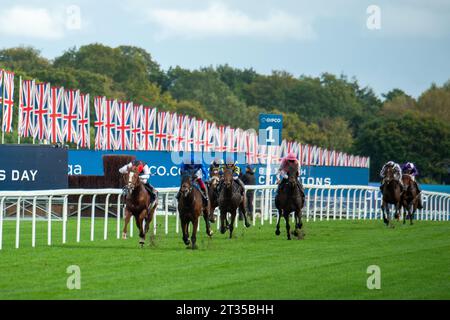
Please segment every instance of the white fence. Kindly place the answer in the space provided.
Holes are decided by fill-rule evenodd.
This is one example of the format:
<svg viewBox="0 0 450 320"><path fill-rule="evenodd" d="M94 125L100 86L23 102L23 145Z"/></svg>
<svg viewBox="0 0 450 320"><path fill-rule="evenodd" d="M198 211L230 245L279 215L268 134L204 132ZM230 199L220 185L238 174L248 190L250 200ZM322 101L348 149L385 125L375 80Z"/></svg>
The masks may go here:
<svg viewBox="0 0 450 320"><path fill-rule="evenodd" d="M67 222L69 217L76 216L76 241L81 242L81 220L88 210L90 222L90 240L94 242L96 218L103 212L103 240L108 238L109 219L116 219L116 237L120 239L124 206L121 202L121 189L70 189L68 190L30 191L0 191L0 251L3 246L3 222L11 220L15 221L15 247L19 249L20 241L20 225L22 221L31 219L32 225L31 243L32 247L36 247L36 224L37 220L47 222L47 244L52 245L52 222L57 221L62 223L62 244L67 243ZM306 221L354 219L382 219L381 208L381 195L377 187L361 186L327 186L305 185L306 197L306 203L302 214ZM274 202L274 197L276 186L248 186L246 190L254 192L252 212L249 212L253 225L267 223L271 224L276 213ZM424 209L416 211L415 220L449 221L450 212L450 194L422 191L422 197ZM170 204L179 188L159 188L160 203L153 221L153 234L157 232L157 220L164 218L164 233L169 234L169 216L176 216L175 232L179 233L179 218L175 206ZM133 236L134 222L130 221L130 236ZM76 198L77 202L69 203L69 198ZM117 198L113 204L110 200L111 196ZM100 197L104 197L106 201L96 201ZM83 201L87 197L91 197L90 202ZM55 207L59 208L60 212L54 211ZM238 218L235 225L238 227Z"/></svg>

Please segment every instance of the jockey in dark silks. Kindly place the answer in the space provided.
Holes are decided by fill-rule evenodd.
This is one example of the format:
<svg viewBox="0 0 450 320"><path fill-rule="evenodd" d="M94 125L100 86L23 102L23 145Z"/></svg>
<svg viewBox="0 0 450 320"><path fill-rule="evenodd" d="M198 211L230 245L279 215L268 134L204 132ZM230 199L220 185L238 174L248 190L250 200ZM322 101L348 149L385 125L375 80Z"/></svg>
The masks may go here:
<svg viewBox="0 0 450 320"><path fill-rule="evenodd" d="M194 156L193 154L185 156L180 168L181 172L181 177L187 174L192 177L194 181L198 183L205 204L206 206L209 200L207 189L202 177L208 178L208 173L205 167L202 163L195 163ZM179 200L180 195L180 191L176 194L176 199Z"/></svg>
<svg viewBox="0 0 450 320"><path fill-rule="evenodd" d="M393 161L388 161L383 167L380 173L380 177L383 179L381 184L380 189L382 192L385 182L385 176L387 168L392 168L394 173L394 179L399 182L400 185L402 189L403 192L405 189L402 179L402 170L399 164L398 164Z"/></svg>
<svg viewBox="0 0 450 320"><path fill-rule="evenodd" d="M150 170L148 166L145 162L138 160L136 160L120 168L119 171L121 174L125 174L129 172L129 171L132 167L136 167L139 174L140 181L142 182L145 188L149 193L151 198L151 202L153 202L156 198L158 194L157 190L149 183L150 177ZM124 188L123 194L126 195L128 191L127 192L127 188Z"/></svg>
<svg viewBox="0 0 450 320"><path fill-rule="evenodd" d="M300 164L295 154L293 153L289 153L286 157L282 159L278 172L278 182L277 193L279 192L283 183L287 181L288 177L288 172L292 166L297 174L297 184L303 198L305 197L305 194L303 186L299 178L300 176Z"/></svg>
<svg viewBox="0 0 450 320"><path fill-rule="evenodd" d="M417 168L414 164L415 163L407 162L401 166L402 172L402 174L406 174L411 176L415 184L419 194L421 191L415 177L419 175L419 172ZM421 200L421 196L419 199L419 202L418 209L422 209L423 208Z"/></svg>
<svg viewBox="0 0 450 320"><path fill-rule="evenodd" d="M231 170L233 174L233 180L238 183L241 189L241 195L244 196L245 190L245 185L240 178L240 176L241 170L239 166L237 166L237 161L236 161L231 157L227 158L225 165L223 162L220 166L220 170L219 171L221 178L222 178L225 171L227 169ZM218 192L220 193L221 188L223 184L223 179L221 179L221 181L218 187Z"/></svg>
<svg viewBox="0 0 450 320"><path fill-rule="evenodd" d="M210 165L209 170L209 176L211 177L213 176L215 172L220 172L221 164L219 159L215 159Z"/></svg>

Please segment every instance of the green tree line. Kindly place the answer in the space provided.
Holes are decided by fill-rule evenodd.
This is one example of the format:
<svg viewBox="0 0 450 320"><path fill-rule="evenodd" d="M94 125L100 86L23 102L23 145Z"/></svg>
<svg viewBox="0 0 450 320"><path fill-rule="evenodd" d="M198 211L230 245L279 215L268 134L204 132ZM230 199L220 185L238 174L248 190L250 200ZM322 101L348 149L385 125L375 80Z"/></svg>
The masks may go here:
<svg viewBox="0 0 450 320"><path fill-rule="evenodd" d="M378 97L370 87L362 87L355 78L325 73L317 77L305 76L296 77L285 71L274 71L269 75L258 74L255 70L234 68L228 65L211 66L193 70L184 69L178 66L163 70L150 53L141 48L130 46L109 47L101 44L93 44L76 48L72 48L52 60L45 59L38 50L30 47L19 47L0 50L0 67L13 71L24 79L35 79L67 88L79 89L93 97L99 95L117 99L127 100L164 110L182 113L243 129L256 128L258 124L258 114L264 112L284 114L283 138L294 140L327 148L371 157L371 180L377 180L380 168L388 159L399 162L414 161L420 169L422 182L449 183L450 153L450 79L442 86L432 85L415 100L397 87ZM6 135L6 142L17 142L17 129L14 135ZM16 88L14 101L18 101L18 88ZM91 107L91 118L95 113ZM17 113L14 120L17 123Z"/></svg>

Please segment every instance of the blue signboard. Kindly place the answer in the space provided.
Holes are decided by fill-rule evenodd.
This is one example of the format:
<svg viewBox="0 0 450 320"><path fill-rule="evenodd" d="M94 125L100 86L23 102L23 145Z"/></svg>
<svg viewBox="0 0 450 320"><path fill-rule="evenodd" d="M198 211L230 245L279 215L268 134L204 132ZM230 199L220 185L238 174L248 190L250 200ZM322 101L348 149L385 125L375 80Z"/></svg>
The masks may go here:
<svg viewBox="0 0 450 320"><path fill-rule="evenodd" d="M161 151L118 151L116 152L106 151L71 150L69 153L69 174L82 175L103 175L103 168L102 155L111 154L136 156L136 158L146 162L149 165L152 176L150 182L157 187L178 187L180 182L179 167L182 157L175 152L174 153ZM367 185L369 180L369 169L365 168L337 167L313 166L303 166L301 172L301 176L303 183L307 184L330 185L336 185L340 184L347 185ZM195 158L200 158L205 165L209 166L213 159L217 157L224 159L226 158L226 154L205 154L197 154ZM263 185L266 181L265 173L266 165L254 165L256 172L256 180L258 184ZM245 154L234 154L241 168L242 172L245 172ZM271 184L275 183L278 166L275 165L271 171Z"/></svg>
<svg viewBox="0 0 450 320"><path fill-rule="evenodd" d="M269 146L279 146L282 141L282 137L283 119L282 115L276 114L260 114L259 119L259 144Z"/></svg>
<svg viewBox="0 0 450 320"><path fill-rule="evenodd" d="M0 145L0 190L16 191L41 190L66 189L68 185L67 171L68 165L68 150L49 146L17 145Z"/></svg>

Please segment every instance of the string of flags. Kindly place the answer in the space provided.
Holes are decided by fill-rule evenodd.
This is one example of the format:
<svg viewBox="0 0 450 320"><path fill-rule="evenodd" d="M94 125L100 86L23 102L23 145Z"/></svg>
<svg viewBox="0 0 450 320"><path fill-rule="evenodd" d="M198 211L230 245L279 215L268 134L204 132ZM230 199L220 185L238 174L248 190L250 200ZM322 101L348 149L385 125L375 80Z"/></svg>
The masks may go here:
<svg viewBox="0 0 450 320"><path fill-rule="evenodd" d="M91 146L96 150L132 150L155 151L236 152L245 154L247 163L267 163L268 152L272 152L270 159L276 164L286 155L291 152L296 154L302 165L363 167L368 169L371 159L293 141L283 140L280 146L269 147L258 144L259 136L255 130L246 130L224 126L201 119L128 102L119 101L105 97L94 97L94 115L93 128L96 136ZM77 90L53 87L48 83L38 83L34 80L20 80L18 132L19 138L31 137L35 140L51 143L73 143L79 148L91 149L90 132L90 94L84 94ZM2 132L12 132L12 125L14 85L14 73L0 69L0 104L2 108Z"/></svg>

